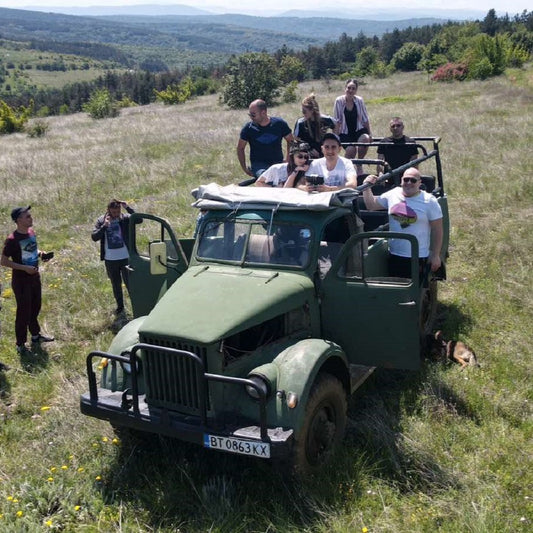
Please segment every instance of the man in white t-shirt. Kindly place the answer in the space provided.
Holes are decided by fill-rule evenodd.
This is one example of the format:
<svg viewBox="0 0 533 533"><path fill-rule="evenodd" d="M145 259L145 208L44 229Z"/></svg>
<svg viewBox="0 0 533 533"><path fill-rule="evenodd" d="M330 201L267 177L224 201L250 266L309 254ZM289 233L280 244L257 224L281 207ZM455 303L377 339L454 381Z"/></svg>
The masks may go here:
<svg viewBox="0 0 533 533"><path fill-rule="evenodd" d="M129 237L129 216L135 211L124 201L114 199L109 202L106 213L98 218L91 236L94 241L100 241L100 259L104 260L107 274L111 282L114 296L117 306L114 314L118 315L124 313L124 303L122 287L122 280L129 291L129 282L127 266L129 261L128 241ZM126 209L127 214L121 213L121 206Z"/></svg>
<svg viewBox="0 0 533 533"><path fill-rule="evenodd" d="M315 186L303 184L299 188L311 192L316 191L320 192L340 190L347 188L355 188L357 185L357 173L351 160L340 156L341 144L339 137L334 133L325 133L321 146L324 157L312 161L309 169L306 175L317 175L324 178L324 184Z"/></svg>
<svg viewBox="0 0 533 533"><path fill-rule="evenodd" d="M368 210L388 210L390 231L407 233L415 236L418 240L420 265L422 270L428 261L433 272L437 271L441 266L441 251L443 239L443 217L441 208L436 198L431 194L420 189L421 181L420 172L415 168L409 168L403 174L400 186L388 191L377 197L372 194L370 188L366 188L363 192L363 197ZM391 275L401 277L411 277L410 259L412 254L409 242L404 239L391 239L389 246L390 255L389 270ZM374 175L368 175L362 183L375 183L378 178Z"/></svg>

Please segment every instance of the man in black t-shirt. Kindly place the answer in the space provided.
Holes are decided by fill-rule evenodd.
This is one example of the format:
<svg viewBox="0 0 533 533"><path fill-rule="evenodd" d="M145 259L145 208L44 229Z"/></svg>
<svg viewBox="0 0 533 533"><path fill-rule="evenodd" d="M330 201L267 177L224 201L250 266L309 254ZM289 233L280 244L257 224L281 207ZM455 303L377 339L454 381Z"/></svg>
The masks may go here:
<svg viewBox="0 0 533 533"><path fill-rule="evenodd" d="M54 338L41 333L38 317L41 307L41 280L39 270L39 260L46 262L53 257L52 252L48 253L38 249L36 237L33 227L33 220L30 212L31 206L26 207L18 207L12 210L11 217L17 228L6 238L0 260L2 266L12 269L12 287L16 300L17 306L15 324L17 351L21 355L27 351L26 343L28 330L31 334L32 344L36 345L42 342L52 342Z"/></svg>
<svg viewBox="0 0 533 533"><path fill-rule="evenodd" d="M401 117L393 117L390 122L389 126L392 134L390 137L383 138L380 145L377 150L378 158L387 162L391 170L392 170L417 158L418 156L418 149L414 144L414 140L404 135L404 125ZM400 178L398 176L396 185L399 185Z"/></svg>

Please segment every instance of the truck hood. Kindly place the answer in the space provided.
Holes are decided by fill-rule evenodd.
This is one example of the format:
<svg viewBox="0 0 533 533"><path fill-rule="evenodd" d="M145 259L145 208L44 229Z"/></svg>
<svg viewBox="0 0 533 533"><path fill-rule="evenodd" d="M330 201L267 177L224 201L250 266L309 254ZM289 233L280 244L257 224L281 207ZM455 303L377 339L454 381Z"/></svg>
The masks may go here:
<svg viewBox="0 0 533 533"><path fill-rule="evenodd" d="M220 265L192 266L175 282L150 313L139 330L141 335L154 336L175 337L201 344L210 344L303 305L311 299L314 289L312 281L303 274L298 273L245 269Z"/></svg>

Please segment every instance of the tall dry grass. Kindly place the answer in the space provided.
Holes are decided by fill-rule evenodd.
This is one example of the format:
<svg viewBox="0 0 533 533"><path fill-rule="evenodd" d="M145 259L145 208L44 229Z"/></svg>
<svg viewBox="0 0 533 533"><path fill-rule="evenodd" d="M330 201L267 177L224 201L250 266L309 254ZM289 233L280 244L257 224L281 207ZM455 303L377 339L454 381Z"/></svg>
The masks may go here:
<svg viewBox="0 0 533 533"><path fill-rule="evenodd" d="M107 423L80 417L77 396L86 389L84 357L91 349L106 349L113 335L112 294L89 231L111 197L127 199L136 209L166 216L181 236L191 236L195 221L190 190L205 182L234 183L243 179L234 149L247 112L222 109L213 95L172 107L160 105L126 109L115 119L94 121L84 114L46 119L50 127L44 138L31 139L21 133L0 138L0 233L6 235L13 229L8 215L13 206L31 204L41 248L56 250L56 259L43 268L44 297L43 326L58 339L33 359L20 361L13 349L14 298L6 290L1 315L0 359L13 368L0 376L0 522L3 531L228 531L338 532L357 531L474 532L527 531L532 527L531 420L532 227L532 84L519 86L504 77L484 82L429 84L424 74L399 74L384 80L367 79L358 92L366 100L375 136L387 135L390 116L403 116L407 135L441 135L442 157L452 225L448 281L441 286L439 324L448 336L459 337L474 346L483 367L470 371L429 361L418 374L380 373L350 404L350 422L343 449L332 469L313 486L295 486L264 462L214 454L164 440L133 448L113 442L114 435ZM301 97L314 90L323 112L330 115L335 97L343 92L342 81L304 83L298 88ZM270 109L293 125L301 109L298 102ZM9 289L9 271L0 272L5 288Z"/></svg>

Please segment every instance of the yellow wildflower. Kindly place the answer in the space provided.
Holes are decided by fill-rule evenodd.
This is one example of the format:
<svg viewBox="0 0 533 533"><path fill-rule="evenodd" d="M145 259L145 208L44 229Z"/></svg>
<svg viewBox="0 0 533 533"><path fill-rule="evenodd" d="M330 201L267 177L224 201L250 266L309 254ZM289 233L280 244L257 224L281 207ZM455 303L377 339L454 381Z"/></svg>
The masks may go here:
<svg viewBox="0 0 533 533"><path fill-rule="evenodd" d="M46 411L50 410L50 407L48 406L43 406L39 409L42 411Z"/></svg>
<svg viewBox="0 0 533 533"><path fill-rule="evenodd" d="M75 511L79 511L81 508L81 506L80 505L76 505L74 508Z"/></svg>
<svg viewBox="0 0 533 533"><path fill-rule="evenodd" d="M102 441L104 442L108 442L109 438L108 440L108 437L104 436L103 438L102 436Z"/></svg>
<svg viewBox="0 0 533 533"><path fill-rule="evenodd" d="M46 526L51 527L53 526L52 520L47 520L45 524Z"/></svg>
<svg viewBox="0 0 533 533"><path fill-rule="evenodd" d="M113 438L112 443L116 445L118 445L120 442L118 438Z"/></svg>
<svg viewBox="0 0 533 533"><path fill-rule="evenodd" d="M63 470L67 470L68 468L68 466L66 465L62 465L61 468Z"/></svg>
<svg viewBox="0 0 533 533"><path fill-rule="evenodd" d="M81 473L82 472L84 471L84 467L78 467L77 471Z"/></svg>
<svg viewBox="0 0 533 533"><path fill-rule="evenodd" d="M52 473L56 471L58 469L54 466L50 468L50 472L52 472Z"/></svg>
<svg viewBox="0 0 533 533"><path fill-rule="evenodd" d="M101 481L101 476L99 475L95 477L96 482L97 481Z"/></svg>
<svg viewBox="0 0 533 533"><path fill-rule="evenodd" d="M49 482L53 482L54 480L54 478L50 476L50 477L47 478L48 483Z"/></svg>
<svg viewBox="0 0 533 533"><path fill-rule="evenodd" d="M23 515L23 511L19 510L18 512L17 510L16 516L18 517L22 517Z"/></svg>

